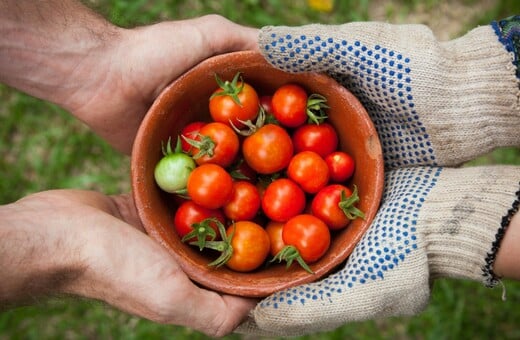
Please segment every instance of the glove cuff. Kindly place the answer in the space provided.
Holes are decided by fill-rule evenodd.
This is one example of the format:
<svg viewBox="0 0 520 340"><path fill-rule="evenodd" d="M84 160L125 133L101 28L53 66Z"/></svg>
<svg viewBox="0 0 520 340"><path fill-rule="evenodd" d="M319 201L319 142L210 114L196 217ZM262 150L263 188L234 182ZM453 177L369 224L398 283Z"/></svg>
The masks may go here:
<svg viewBox="0 0 520 340"><path fill-rule="evenodd" d="M482 282L488 286L493 286L498 282L493 272L493 264L502 239L512 216L518 209L520 197L520 168L511 166L495 166L491 167L473 167L460 170L445 168L438 178L439 185L434 187L424 203L428 208L421 212L417 224L425 226L425 240L431 279L441 277L464 278Z"/></svg>

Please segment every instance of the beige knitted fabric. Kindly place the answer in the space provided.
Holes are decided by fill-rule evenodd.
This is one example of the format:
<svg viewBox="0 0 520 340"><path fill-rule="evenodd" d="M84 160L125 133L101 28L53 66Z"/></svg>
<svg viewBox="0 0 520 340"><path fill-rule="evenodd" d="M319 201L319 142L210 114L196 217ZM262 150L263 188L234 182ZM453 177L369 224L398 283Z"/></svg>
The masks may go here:
<svg viewBox="0 0 520 340"><path fill-rule="evenodd" d="M508 166L489 166L456 169L432 167L403 168L388 172L382 205L371 227L357 246L342 269L321 281L297 287L276 293L260 302L252 313L251 319L239 328L239 332L280 336L310 334L320 331L330 330L349 322L393 316L417 314L425 308L429 300L431 284L436 277L452 277L480 281L491 286L495 283L492 271L494 257L505 228L503 218L518 209L520 174L520 167Z"/></svg>
<svg viewBox="0 0 520 340"><path fill-rule="evenodd" d="M460 38L447 42L439 42L428 27L421 25L394 25L376 22L361 22L336 26L312 25L297 27L267 27L262 29L259 38L259 46L267 60L276 67L289 72L300 72L307 71L328 72L355 94L364 104L377 128L382 141L385 159L388 169L406 166L429 165L449 166L457 165L500 146L520 145L520 133L519 82L515 75L512 54L508 53L490 26L478 27Z"/></svg>

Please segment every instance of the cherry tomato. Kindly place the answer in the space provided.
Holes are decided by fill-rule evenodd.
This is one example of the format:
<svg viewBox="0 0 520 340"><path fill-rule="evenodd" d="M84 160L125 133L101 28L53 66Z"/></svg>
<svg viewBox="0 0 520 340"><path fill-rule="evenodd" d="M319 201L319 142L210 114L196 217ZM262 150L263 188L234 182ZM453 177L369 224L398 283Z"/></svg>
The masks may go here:
<svg viewBox="0 0 520 340"><path fill-rule="evenodd" d="M226 264L230 269L241 272L247 272L255 270L263 264L269 254L270 248L270 242L268 234L262 226L250 221L239 221L228 227L227 232L228 236L232 235L231 242L232 250L232 254Z"/></svg>
<svg viewBox="0 0 520 340"><path fill-rule="evenodd" d="M195 141L189 141L192 145L192 149L193 157L198 165L209 163L213 163L225 167L231 165L236 158L240 148L240 144L238 136L232 128L224 123L216 122L210 122L200 128L197 140Z"/></svg>
<svg viewBox="0 0 520 340"><path fill-rule="evenodd" d="M286 84L279 87L274 93L272 97L272 101L273 115L279 123L284 126L293 128L301 125L305 123L308 117L307 114L307 93L302 87L296 84Z"/></svg>
<svg viewBox="0 0 520 340"><path fill-rule="evenodd" d="M283 222L269 221L266 226L265 229L269 237L270 241L270 252L271 256L275 256L282 250L285 245L283 241L282 234L282 230L285 223Z"/></svg>
<svg viewBox="0 0 520 340"><path fill-rule="evenodd" d="M182 203L175 212L174 221L174 227L178 235L183 238L193 232L193 236L185 241L189 242L196 241L199 235L207 240L212 239L217 239L219 235L218 225L214 222L203 223L198 226L198 230L194 231L194 225L198 224L210 218L214 218L218 220L223 224L226 222L225 217L221 210L217 209L210 209L203 207L192 201L188 200ZM209 226L213 231L207 229ZM214 238L210 236L214 234Z"/></svg>
<svg viewBox="0 0 520 340"><path fill-rule="evenodd" d="M262 198L262 207L263 211L268 218L275 221L284 222L295 215L299 214L304 210L306 203L306 199L304 191L292 180L285 178L281 178L276 180L275 180L267 186Z"/></svg>
<svg viewBox="0 0 520 340"><path fill-rule="evenodd" d="M321 157L325 157L337 149L338 145L338 136L334 127L328 123L323 123L319 124L306 124L301 126L295 130L292 136L293 145L294 145L295 152L308 151L313 151L319 154Z"/></svg>
<svg viewBox="0 0 520 340"><path fill-rule="evenodd" d="M185 189L190 175L196 165L192 158L181 150L181 143L180 138L178 138L175 150L172 150L169 139L165 148L163 148L163 156L156 165L154 169L154 179L158 186L164 191L171 193L175 193Z"/></svg>
<svg viewBox="0 0 520 340"><path fill-rule="evenodd" d="M197 136L199 131L201 127L205 125L207 123L200 121L196 121L188 124L181 130L181 138L182 148L183 152L187 153L191 155L192 155L191 151L192 147L186 140L186 138L191 139L197 140Z"/></svg>
<svg viewBox="0 0 520 340"><path fill-rule="evenodd" d="M342 151L336 151L325 157L325 161L329 169L330 177L331 181L338 183L344 182L351 178L354 172L355 168L355 162L352 156Z"/></svg>
<svg viewBox="0 0 520 340"><path fill-rule="evenodd" d="M257 92L251 85L240 80L240 73L237 73L231 82L227 81L223 82L217 76L218 89L214 91L209 101L209 109L211 117L215 121L230 125L230 122L238 128L244 126L239 120L243 121L254 120L258 114L259 108L259 98Z"/></svg>
<svg viewBox="0 0 520 340"><path fill-rule="evenodd" d="M220 208L226 204L232 196L233 186L233 181L231 176L225 169L218 165L210 163L207 163L199 166L193 170L188 179L187 186L187 191L188 195L194 202L207 208L214 209Z"/></svg>
<svg viewBox="0 0 520 340"><path fill-rule="evenodd" d="M233 185L233 192L230 199L223 207L223 211L226 217L233 221L250 220L254 218L260 208L261 204L260 194L259 193L256 186L246 181L235 181Z"/></svg>
<svg viewBox="0 0 520 340"><path fill-rule="evenodd" d="M236 180L244 180L254 184L257 182L257 174L247 163L243 158L239 158L228 170L233 178Z"/></svg>
<svg viewBox="0 0 520 340"><path fill-rule="evenodd" d="M287 171L288 177L298 184L306 193L316 193L328 183L329 179L329 171L326 161L319 155L312 151L303 151L293 156L288 166Z"/></svg>
<svg viewBox="0 0 520 340"><path fill-rule="evenodd" d="M260 101L260 105L264 110L267 114L273 114L272 100L272 96L263 95L265 96L261 96L259 100Z"/></svg>
<svg viewBox="0 0 520 340"><path fill-rule="evenodd" d="M247 163L252 169L261 174L271 174L282 170L288 165L293 154L293 146L290 136L285 129L277 125L271 124L266 124L249 136L244 139L242 146L242 150L243 156Z"/></svg>
<svg viewBox="0 0 520 340"><path fill-rule="evenodd" d="M346 186L339 184L331 184L319 191L314 197L311 204L311 208L312 214L326 223L330 229L335 230L341 229L347 227L351 220L357 217L364 217L364 214L353 205L358 201L357 190L353 192Z"/></svg>
<svg viewBox="0 0 520 340"><path fill-rule="evenodd" d="M325 223L315 216L308 214L300 214L288 220L285 224L282 231L282 237L285 244L293 246L297 249L301 257L307 264L315 262L321 258L329 248L331 240L331 237L329 229Z"/></svg>

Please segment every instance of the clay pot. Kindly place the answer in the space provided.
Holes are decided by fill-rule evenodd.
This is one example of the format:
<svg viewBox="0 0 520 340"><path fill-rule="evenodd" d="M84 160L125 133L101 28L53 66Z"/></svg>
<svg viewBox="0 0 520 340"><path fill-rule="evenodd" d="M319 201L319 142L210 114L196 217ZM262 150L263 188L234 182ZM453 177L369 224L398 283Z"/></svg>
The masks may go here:
<svg viewBox="0 0 520 340"><path fill-rule="evenodd" d="M131 165L133 195L139 215L148 234L167 249L189 277L203 287L224 293L250 297L265 297L276 291L317 280L332 271L346 259L369 227L378 209L383 189L384 174L382 152L377 133L366 111L357 99L350 92L326 75L315 73L290 74L276 69L266 62L262 56L255 52L235 52L208 59L187 72L168 86L155 101L141 124L134 144ZM223 266L218 268L209 267L208 263L214 259L201 252L195 247L182 243L173 228L173 218L175 210L175 200L156 186L154 179L154 167L161 157L161 143L167 141L170 136L176 137L180 132L181 128L191 121L209 119L208 98L216 88L215 72L223 79L231 79L240 70L244 79L255 87L260 94L272 94L274 89L286 83L294 82L304 86L309 93L319 93L327 98L329 106L329 122L334 125L339 134L341 148L353 156L356 161L356 172L348 184L357 186L360 198L358 206L366 215L366 219L356 219L345 229L335 234L330 248L324 257L310 266L315 274L310 274L296 264L287 269L284 264L274 264L250 273L237 273Z"/></svg>

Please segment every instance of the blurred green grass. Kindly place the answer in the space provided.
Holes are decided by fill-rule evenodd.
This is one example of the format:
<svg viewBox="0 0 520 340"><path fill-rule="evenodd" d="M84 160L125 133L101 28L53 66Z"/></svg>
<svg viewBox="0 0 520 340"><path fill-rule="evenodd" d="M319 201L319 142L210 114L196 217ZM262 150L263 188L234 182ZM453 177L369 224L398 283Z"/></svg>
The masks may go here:
<svg viewBox="0 0 520 340"><path fill-rule="evenodd" d="M0 85L0 170L3 177L0 183L0 204L11 202L29 193L54 188L79 188L99 190L109 194L129 191L129 158L117 153L79 122L57 107ZM458 21L452 36L457 35L478 24L485 24L494 19L520 13L520 2L511 0L493 2L473 0L447 1L435 0L367 1L337 1L334 10L329 13L319 13L309 8L304 0L287 1L281 0L168 0L158 1L136 0L93 0L85 2L117 25L128 27L170 19L183 19L216 12L236 22L257 27L265 25L296 25L318 22L330 24L373 19L395 22L416 22L431 24L421 14L438 11L452 15ZM507 301L502 302L502 288L488 289L477 283L443 279L435 283L430 304L426 310L418 316L393 318L349 324L334 331L297 339L516 339L520 338L520 309L516 307L520 298L520 283L505 281ZM68 298L36 301L34 305L11 310L0 313L0 339L209 339L204 335L184 327L160 325L120 312L99 302ZM469 164L520 164L520 150L513 148L503 148L482 157ZM471 16L463 9L478 8ZM238 335L231 335L224 339L243 339ZM451 8L458 8L458 13L451 12Z"/></svg>

